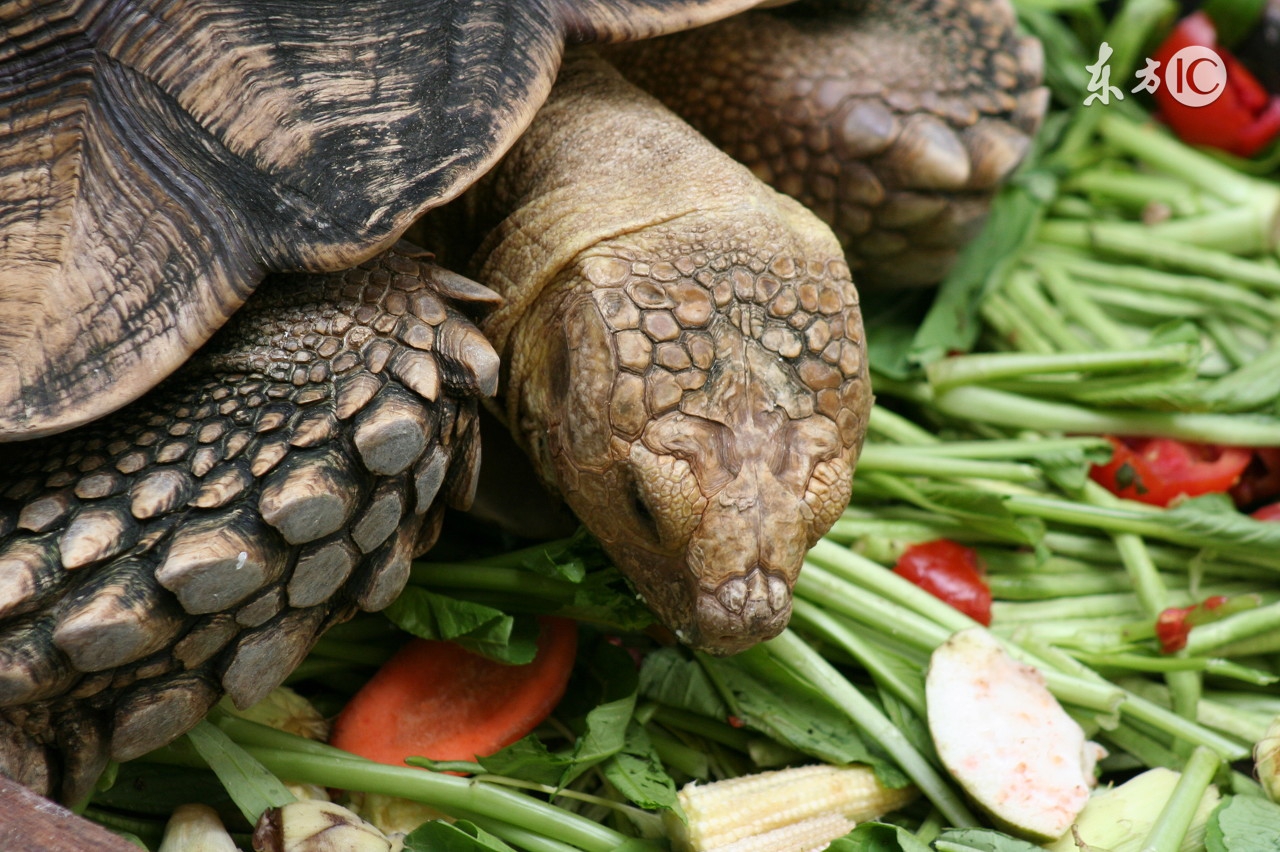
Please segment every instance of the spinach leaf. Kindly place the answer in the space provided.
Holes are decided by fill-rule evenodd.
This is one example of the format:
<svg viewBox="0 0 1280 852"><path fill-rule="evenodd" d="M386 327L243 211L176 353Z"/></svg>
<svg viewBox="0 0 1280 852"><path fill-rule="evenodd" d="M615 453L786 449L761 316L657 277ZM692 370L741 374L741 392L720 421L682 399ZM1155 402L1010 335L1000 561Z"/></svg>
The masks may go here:
<svg viewBox="0 0 1280 852"><path fill-rule="evenodd" d="M468 821L460 820L452 823L442 820L433 820L422 825L404 838L404 852L516 852L513 848L498 838L484 831Z"/></svg>
<svg viewBox="0 0 1280 852"><path fill-rule="evenodd" d="M1263 798L1255 796L1234 796L1226 800L1214 810L1207 827L1205 842L1207 852L1276 852L1280 847L1280 806Z"/></svg>

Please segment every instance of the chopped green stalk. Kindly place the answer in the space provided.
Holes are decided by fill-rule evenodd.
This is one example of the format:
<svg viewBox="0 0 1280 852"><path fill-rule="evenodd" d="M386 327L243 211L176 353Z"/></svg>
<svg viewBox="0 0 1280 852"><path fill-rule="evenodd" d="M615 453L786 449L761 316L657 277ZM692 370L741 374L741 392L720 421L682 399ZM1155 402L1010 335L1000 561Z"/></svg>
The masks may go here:
<svg viewBox="0 0 1280 852"><path fill-rule="evenodd" d="M1114 533L1113 539L1136 595L1146 615L1155 618L1168 604L1168 593L1141 537L1130 533ZM1119 506L1121 501L1096 483L1090 481L1085 483L1083 494L1086 501L1095 505L1110 507Z"/></svg>
<svg viewBox="0 0 1280 852"><path fill-rule="evenodd" d="M1219 411L1232 412L1259 409L1273 402L1280 394L1280 341L1256 356L1243 366L1213 383L1203 395L1205 405Z"/></svg>
<svg viewBox="0 0 1280 852"><path fill-rule="evenodd" d="M1110 450L1111 444L1103 437L1071 437L1067 438L1047 438L1039 440L995 440L963 441L957 440L920 446L910 446L910 452L915 456L932 458L949 457L978 460L1021 459L1033 459L1065 452L1078 451L1084 452Z"/></svg>
<svg viewBox="0 0 1280 852"><path fill-rule="evenodd" d="M1119 8L1107 25L1103 38L1114 48L1111 62L1112 72L1118 80L1131 80L1138 64L1143 46L1150 38L1157 26L1172 22L1177 14L1179 6L1172 0L1126 0ZM1099 114L1109 111L1098 109Z"/></svg>
<svg viewBox="0 0 1280 852"><path fill-rule="evenodd" d="M805 588L813 590L815 599L857 621L875 626L884 622L887 634L914 643L917 648L931 651L953 632L977 625L972 619L896 574L850 551L820 540L811 550L797 587L798 592L806 595ZM1015 646L1011 650L1021 659L1037 664L1055 695L1062 701L1109 712L1124 698L1121 692L1096 680L1091 682L1056 671ZM860 600L855 585L860 585L874 593Z"/></svg>
<svg viewBox="0 0 1280 852"><path fill-rule="evenodd" d="M992 293L983 300L980 310L983 318L1000 336L1003 341L1019 351L1049 354L1057 351L1053 344L1034 327L1024 322L1015 306L1001 293Z"/></svg>
<svg viewBox="0 0 1280 852"><path fill-rule="evenodd" d="M1097 129L1104 139L1140 161L1169 173L1231 204L1237 205L1246 204L1259 196L1280 195L1273 185L1250 177L1180 142L1167 131L1153 123L1141 124L1109 111L1104 111Z"/></svg>
<svg viewBox="0 0 1280 852"><path fill-rule="evenodd" d="M1227 252L1160 238L1148 227L1134 223L1102 221L1081 222L1057 220L1042 222L1038 234L1039 239L1053 244L1079 249L1091 249L1140 261L1155 267L1181 269L1192 273L1230 280L1268 292L1280 292L1280 269L1238 257Z"/></svg>
<svg viewBox="0 0 1280 852"><path fill-rule="evenodd" d="M1219 757L1207 748L1197 747L1190 756L1170 797L1143 845L1142 852L1177 852L1195 816L1198 806L1220 765Z"/></svg>
<svg viewBox="0 0 1280 852"><path fill-rule="evenodd" d="M899 729L888 719L850 682L808 645L788 630L768 642L771 653L832 699L866 735L879 744L897 763L919 789L945 816L951 825L957 827L976 826L980 824L960 798L932 766L910 743Z"/></svg>
<svg viewBox="0 0 1280 852"><path fill-rule="evenodd" d="M1211 561L1205 561L1194 551L1171 545L1147 542L1148 553L1159 568L1168 571L1186 572L1195 566L1207 574L1236 577L1255 580L1271 580L1272 572L1253 564L1229 561L1218 555ZM1113 546L1100 537L1051 530L1045 534L1044 545L1055 553L1102 565L1118 564L1119 560Z"/></svg>
<svg viewBox="0 0 1280 852"><path fill-rule="evenodd" d="M993 574L987 577L987 583L994 596L1002 601L1051 601L1055 599L1122 592L1130 588L1127 577L1115 573L1083 572L1074 574L1026 575Z"/></svg>
<svg viewBox="0 0 1280 852"><path fill-rule="evenodd" d="M878 471L891 473L929 475L944 477L980 477L1018 482L1031 482L1040 480L1039 470L1034 466L1009 462L982 461L954 458L920 456L911 450L902 451L890 446L867 444L858 460L859 470L865 473Z"/></svg>
<svg viewBox="0 0 1280 852"><path fill-rule="evenodd" d="M1158 672L1205 672L1235 679L1261 686L1269 685L1276 682L1277 676L1263 670L1249 667L1224 659L1183 655L1173 656L1154 656L1125 653L1093 653L1077 651L1072 654L1078 659L1095 668L1123 668L1135 671Z"/></svg>
<svg viewBox="0 0 1280 852"><path fill-rule="evenodd" d="M1058 351L1080 353L1089 351L1088 343L1072 330L1045 297L1034 274L1025 269L1018 269L1009 274L1002 292L1021 317L1023 326L1034 326Z"/></svg>
<svg viewBox="0 0 1280 852"><path fill-rule="evenodd" d="M815 602L879 631L884 635L926 653L945 640L950 631L913 611L849 583L843 582L834 574L824 570L816 564L807 563L797 582L796 593L803 598L810 598ZM877 567L887 574L887 569Z"/></svg>
<svg viewBox="0 0 1280 852"><path fill-rule="evenodd" d="M1250 206L1235 206L1194 216L1169 220L1150 226L1150 232L1156 239L1187 243L1241 255L1251 255L1269 252L1276 246L1277 216L1280 211L1276 204L1280 198L1272 197Z"/></svg>
<svg viewBox="0 0 1280 852"><path fill-rule="evenodd" d="M655 752L663 764L675 772L691 778L702 780L710 778L709 762L705 751L688 746L677 738L666 733L662 728L653 725L646 727L646 732Z"/></svg>
<svg viewBox="0 0 1280 852"><path fill-rule="evenodd" d="M998 379L1040 374L1080 373L1085 374L1104 373L1186 366L1193 363L1196 352L1189 344L1173 344L1154 348L1096 352L1074 352L1062 354L1004 353L958 356L931 363L926 370L927 379L937 393L959 385L978 384Z"/></svg>
<svg viewBox="0 0 1280 852"><path fill-rule="evenodd" d="M436 589L449 589L460 588L504 593L516 597L526 596L546 601L566 603L573 599L574 584L565 581L537 575L518 567L508 567L475 563L419 562L414 563L410 576L411 582Z"/></svg>
<svg viewBox="0 0 1280 852"><path fill-rule="evenodd" d="M314 653L319 657L371 667L377 667L386 662L395 652L395 647L388 647L381 645L369 645L346 641L340 641L322 636L313 647Z"/></svg>
<svg viewBox="0 0 1280 852"><path fill-rule="evenodd" d="M1227 760L1238 760L1248 755L1247 748L1167 709L1130 693L1121 707L1122 712L1137 721L1145 723L1194 745L1207 747Z"/></svg>
<svg viewBox="0 0 1280 852"><path fill-rule="evenodd" d="M1122 723L1116 727L1099 732L1099 737L1118 752L1126 753L1136 758L1140 765L1151 768L1161 767L1176 770L1182 766L1184 760L1164 743L1159 741L1146 733L1127 723Z"/></svg>
<svg viewBox="0 0 1280 852"><path fill-rule="evenodd" d="M1127 349L1132 343L1129 333L1120 325L1112 320L1097 302L1084 293L1061 266L1051 263L1039 263L1032 258L1048 291L1061 310L1092 334L1103 346L1113 350Z"/></svg>
<svg viewBox="0 0 1280 852"><path fill-rule="evenodd" d="M1048 281L1051 274L1048 270L1059 270L1093 282L1156 294L1186 298L1215 306L1231 305L1262 318L1280 318L1280 308L1273 300L1248 290L1208 277L1172 273L1137 265L1107 262L1077 251L1047 248L1029 260L1037 264Z"/></svg>
<svg viewBox="0 0 1280 852"><path fill-rule="evenodd" d="M889 570L847 549L821 539L809 551L807 561L852 584L860 586L890 601L915 612L939 626L929 633L943 641L950 632L973 626L977 622Z"/></svg>
<svg viewBox="0 0 1280 852"><path fill-rule="evenodd" d="M944 442L932 433L922 428L908 419L882 406L873 406L868 422L868 430L897 444L931 446L945 446Z"/></svg>
<svg viewBox="0 0 1280 852"><path fill-rule="evenodd" d="M1263 736L1274 714L1264 709L1251 707L1241 699L1240 694L1215 691L1207 697L1203 697L1198 704L1196 723L1223 733L1244 743L1254 743ZM1119 679L1121 684L1135 694L1162 706L1172 704L1168 688L1153 681L1130 677Z"/></svg>
<svg viewBox="0 0 1280 852"><path fill-rule="evenodd" d="M918 542L941 538L950 538L961 541L989 540L989 537L973 536L972 531L960 524L946 519L917 520L906 518L893 518L861 517L848 510L835 523L826 538L839 543L849 544L858 541L860 550L869 555L868 547L894 547L897 542ZM892 552L892 558L870 557L882 562L895 562L900 553Z"/></svg>
<svg viewBox="0 0 1280 852"><path fill-rule="evenodd" d="M1146 325L1167 320L1186 319L1200 319L1211 314L1217 306L1184 297L1098 285L1081 279L1076 286L1081 292L1115 314Z"/></svg>
<svg viewBox="0 0 1280 852"><path fill-rule="evenodd" d="M1261 635L1280 631L1280 602L1226 616L1220 620L1194 626L1188 635L1187 652L1193 654L1207 654L1223 646Z"/></svg>
<svg viewBox="0 0 1280 852"><path fill-rule="evenodd" d="M1202 212L1203 208L1194 190L1185 183L1164 176L1124 171L1114 168L1094 168L1079 173L1062 182L1063 192L1081 192L1105 201L1116 201L1140 212L1153 202L1165 204L1177 217L1190 216Z"/></svg>
<svg viewBox="0 0 1280 852"><path fill-rule="evenodd" d="M578 847L561 842L545 835L530 831L482 814L469 814L459 811L459 817L466 819L485 831L530 852L578 852ZM643 850L651 850L657 848L651 845L633 847L628 845L626 849Z"/></svg>
<svg viewBox="0 0 1280 852"><path fill-rule="evenodd" d="M1235 367L1239 367L1249 362L1251 357L1230 324L1217 317L1207 317L1202 320L1201 325L1219 351Z"/></svg>
<svg viewBox="0 0 1280 852"><path fill-rule="evenodd" d="M1098 210L1088 201L1080 197L1071 195L1059 195L1048 208L1048 212L1052 217L1071 219L1091 219L1099 215Z"/></svg>
<svg viewBox="0 0 1280 852"><path fill-rule="evenodd" d="M800 599L794 602L793 623L796 627L813 632L845 651L873 676L879 688L893 694L909 707L922 719L926 716L924 697L919 683L909 683L900 676L898 668L883 663L880 653L867 642L833 616L808 601Z"/></svg>
<svg viewBox="0 0 1280 852"><path fill-rule="evenodd" d="M652 719L658 723L702 737L746 753L751 746L752 734L745 730L734 728L723 722L699 714L659 704L654 711Z"/></svg>
<svg viewBox="0 0 1280 852"><path fill-rule="evenodd" d="M329 747L324 755L302 749L247 746L246 750L275 775L299 782L408 798L462 814L487 814L521 828L564 841L587 852L610 852L625 843L635 841L615 831L520 793L470 779L408 767L393 767L372 762ZM170 751L153 754L187 765L188 761ZM636 849L658 849L652 846L641 846Z"/></svg>
<svg viewBox="0 0 1280 852"><path fill-rule="evenodd" d="M965 386L951 389L932 398L933 407L947 415L1014 428L1033 428L1053 432L1065 432L1168 437L1191 441L1243 446L1280 446L1280 420L1274 417L1124 410L1101 411L1061 402L1051 402L980 387ZM927 400L931 396L924 385L914 386L878 379L877 388L879 392Z"/></svg>

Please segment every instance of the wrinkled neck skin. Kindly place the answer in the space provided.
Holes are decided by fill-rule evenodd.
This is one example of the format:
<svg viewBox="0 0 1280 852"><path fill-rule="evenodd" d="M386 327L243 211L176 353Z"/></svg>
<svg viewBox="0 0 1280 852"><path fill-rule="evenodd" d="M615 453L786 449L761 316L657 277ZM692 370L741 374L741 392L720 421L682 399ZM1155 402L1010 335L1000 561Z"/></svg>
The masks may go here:
<svg viewBox="0 0 1280 852"><path fill-rule="evenodd" d="M685 643L716 654L734 653L780 633L790 617L792 592L805 553L843 511L871 402L856 295L838 245L827 229L800 206L768 189L660 107L586 59L569 63L550 104L488 186L497 200L513 209L482 246L478 276L508 300L484 328L506 363L501 402L508 425L543 477L591 529L657 616Z"/></svg>

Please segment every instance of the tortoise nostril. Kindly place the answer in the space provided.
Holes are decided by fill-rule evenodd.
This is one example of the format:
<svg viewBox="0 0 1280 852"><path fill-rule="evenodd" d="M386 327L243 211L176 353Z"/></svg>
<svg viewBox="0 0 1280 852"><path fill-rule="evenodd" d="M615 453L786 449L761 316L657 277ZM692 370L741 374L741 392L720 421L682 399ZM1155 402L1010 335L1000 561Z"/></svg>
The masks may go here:
<svg viewBox="0 0 1280 852"><path fill-rule="evenodd" d="M725 581L717 588L715 598L725 610L735 615L745 615L753 619L771 616L786 609L790 600L790 590L784 578L755 567L748 572Z"/></svg>
<svg viewBox="0 0 1280 852"><path fill-rule="evenodd" d="M741 614L747 600L748 590L747 583L745 577L735 577L721 584L716 593L716 598L727 611L737 614Z"/></svg>
<svg viewBox="0 0 1280 852"><path fill-rule="evenodd" d="M785 580L781 577L774 575L769 575L767 580L768 590L768 601L771 609L776 612L782 610L787 604L790 598L790 590Z"/></svg>

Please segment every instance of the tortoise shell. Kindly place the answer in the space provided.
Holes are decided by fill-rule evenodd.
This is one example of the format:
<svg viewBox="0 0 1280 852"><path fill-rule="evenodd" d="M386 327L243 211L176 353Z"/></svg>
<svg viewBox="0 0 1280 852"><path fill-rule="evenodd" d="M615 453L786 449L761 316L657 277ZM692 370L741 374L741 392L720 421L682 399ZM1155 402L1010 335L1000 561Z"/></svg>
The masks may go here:
<svg viewBox="0 0 1280 852"><path fill-rule="evenodd" d="M37 437L93 420L140 396L181 364L223 324L269 271L329 271L349 267L390 246L418 214L455 196L494 163L525 128L548 93L566 43L628 40L687 28L752 6L751 0L371 0L272 3L249 0L101 0L71 6L49 0L0 8L0 257L0 441Z"/></svg>

